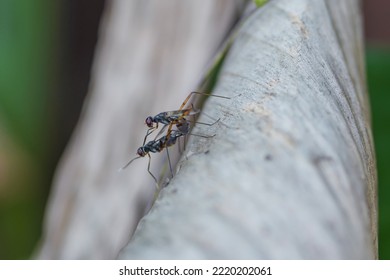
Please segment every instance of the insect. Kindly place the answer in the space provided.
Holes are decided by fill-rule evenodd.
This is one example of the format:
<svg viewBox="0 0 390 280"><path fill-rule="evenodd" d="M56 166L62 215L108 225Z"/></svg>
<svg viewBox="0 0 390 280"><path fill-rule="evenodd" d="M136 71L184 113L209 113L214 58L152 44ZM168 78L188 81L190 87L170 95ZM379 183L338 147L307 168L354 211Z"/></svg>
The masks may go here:
<svg viewBox="0 0 390 280"><path fill-rule="evenodd" d="M173 130L167 135L163 136L156 140L152 140L137 149L137 154L138 156L132 159L125 165L118 171L120 171L124 169L130 165L134 161L142 157L148 156L149 157L147 172L151 175L158 186L157 180L150 170L151 158L150 153L154 153L161 152L165 147L167 152L170 170L173 177L173 173L169 157L169 153L167 148L175 144L178 138L189 134L190 127L187 121L183 119L177 123L178 130ZM195 134L191 134L191 135L203 137L207 138L215 136L215 135L210 136L204 135Z"/></svg>
<svg viewBox="0 0 390 280"><path fill-rule="evenodd" d="M192 95L197 94L207 96L211 96L229 99L231 98L228 97L197 92L191 92L183 102L178 110L162 112L154 116L148 116L145 121L146 124L149 128L144 138L142 146L137 149L137 156L131 160L118 171L120 171L126 168L134 161L139 158L147 156L149 158L147 171L153 178L156 183L158 189L158 185L157 180L150 170L151 161L151 157L150 153L154 153L161 152L165 147L166 149L170 170L173 178L173 173L169 155L168 148L176 143L179 138L188 135L192 135L207 138L214 137L215 135L207 136L209 135L190 134L190 122L207 125L213 125L220 120L219 119L213 123L210 124L206 123L191 121L187 119L187 117L196 115L201 111L194 108L193 103L190 107L185 108ZM146 143L147 137L156 130L158 129L159 123L164 125L155 138L155 139ZM168 130L165 136L158 138L165 130L168 126ZM175 125L177 129L172 129L173 125Z"/></svg>
<svg viewBox="0 0 390 280"><path fill-rule="evenodd" d="M149 128L145 136L143 144L145 144L147 137L157 129L159 123L164 124L164 125L156 136L155 139L163 133L168 125L172 124L170 123L176 124L176 129L181 130L184 128L182 120L187 121L185 117L194 115L198 114L201 110L195 110L193 107L181 110L179 110L162 112L153 117L151 116L147 117L145 121L146 124ZM204 122L200 124L205 124Z"/></svg>
<svg viewBox="0 0 390 280"><path fill-rule="evenodd" d="M144 139L144 145L147 138L154 130L158 129L158 123L164 124L164 126L157 135L156 138L163 132L169 124L169 128L167 134L168 136L173 127L171 126L179 124L182 119L186 120L186 116L192 116L197 114L201 111L193 107L192 103L190 107L183 109L186 105L190 99L192 95L196 94L206 96L210 96L228 99L231 99L228 97L198 92L191 92L186 98L183 102L178 110L162 112L154 116L148 116L145 121L146 124L149 128ZM199 122L194 122L196 123L206 125L212 125L216 123L211 124ZM181 128L177 127L179 130ZM218 122L219 120L215 121Z"/></svg>

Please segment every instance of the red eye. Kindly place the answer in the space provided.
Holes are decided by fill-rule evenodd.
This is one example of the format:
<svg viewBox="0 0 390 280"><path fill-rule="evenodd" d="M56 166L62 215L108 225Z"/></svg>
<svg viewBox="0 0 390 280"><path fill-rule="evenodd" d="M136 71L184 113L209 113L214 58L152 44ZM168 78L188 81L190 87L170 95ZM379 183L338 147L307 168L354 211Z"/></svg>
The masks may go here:
<svg viewBox="0 0 390 280"><path fill-rule="evenodd" d="M139 156L144 157L146 154L143 148L141 146L139 149L138 147L137 153Z"/></svg>
<svg viewBox="0 0 390 280"><path fill-rule="evenodd" d="M153 127L153 118L150 116L146 118L145 122L148 127Z"/></svg>

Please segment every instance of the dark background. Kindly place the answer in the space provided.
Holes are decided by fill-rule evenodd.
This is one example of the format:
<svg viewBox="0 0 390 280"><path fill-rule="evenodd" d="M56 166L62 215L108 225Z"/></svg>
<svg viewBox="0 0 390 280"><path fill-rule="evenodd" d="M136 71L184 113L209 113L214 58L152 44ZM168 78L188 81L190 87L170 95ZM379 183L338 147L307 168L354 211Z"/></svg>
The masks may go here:
<svg viewBox="0 0 390 280"><path fill-rule="evenodd" d="M366 51L366 66L368 89L370 97L373 121L373 130L377 161L378 175L379 224L379 259L390 259L390 165L390 1L386 0L364 0L363 4L365 19Z"/></svg>
<svg viewBox="0 0 390 280"><path fill-rule="evenodd" d="M55 1L41 0L24 0L14 1L0 0L0 204L0 259L25 259L30 258L40 237L44 210L55 167L78 119L84 97L87 93L91 67L101 14L104 8L104 1L70 0ZM390 163L390 4L388 0L365 0L363 4L365 18L367 79L372 108L374 135L377 157L379 185L379 246L381 259L390 259L390 172L386 172Z"/></svg>

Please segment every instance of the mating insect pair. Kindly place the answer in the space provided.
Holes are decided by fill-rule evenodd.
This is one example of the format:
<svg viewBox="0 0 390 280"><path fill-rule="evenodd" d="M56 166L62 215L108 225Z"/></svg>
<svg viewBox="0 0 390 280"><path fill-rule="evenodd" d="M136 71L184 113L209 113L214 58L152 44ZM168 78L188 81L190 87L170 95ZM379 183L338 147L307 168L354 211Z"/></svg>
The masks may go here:
<svg viewBox="0 0 390 280"><path fill-rule="evenodd" d="M124 166L120 170L124 169L132 163L136 159L147 156L149 157L148 167L147 171L153 178L157 185L157 178L151 173L150 168L151 158L150 153L154 153L161 152L165 147L166 149L171 174L173 177L173 173L169 156L168 148L176 143L179 138L187 135L191 135L208 138L213 136L194 134L190 134L190 125L191 121L186 118L192 116L193 116L199 113L201 111L194 108L192 104L188 107L184 108L190 99L192 95L196 94L200 95L218 97L220 98L231 99L227 97L197 92L191 92L183 102L179 109L174 111L168 111L160 113L154 116L150 116L146 118L145 122L149 129L148 129L141 147L137 149L137 154L138 156L132 159ZM164 125L158 133L155 139L145 144L148 136L156 130L158 129L159 123ZM211 124L193 121L195 123L211 126L220 120L218 120ZM165 130L168 126L167 134L157 139ZM175 124L175 129L172 128Z"/></svg>

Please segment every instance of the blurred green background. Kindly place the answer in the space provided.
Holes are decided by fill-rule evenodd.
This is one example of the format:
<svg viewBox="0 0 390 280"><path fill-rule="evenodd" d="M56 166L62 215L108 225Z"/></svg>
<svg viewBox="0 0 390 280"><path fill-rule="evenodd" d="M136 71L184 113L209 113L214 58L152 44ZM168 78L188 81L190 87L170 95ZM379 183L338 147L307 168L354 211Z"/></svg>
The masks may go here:
<svg viewBox="0 0 390 280"><path fill-rule="evenodd" d="M371 46L367 48L366 53L367 77L371 103L373 122L373 131L376 151L378 175L378 189L379 211L379 255L380 259L390 259L390 204L385 202L390 201L390 174L389 170L390 162L390 76L390 47L378 46Z"/></svg>
<svg viewBox="0 0 390 280"><path fill-rule="evenodd" d="M83 0L64 0L60 1L38 0L0 0L0 245L0 259L26 259L31 257L40 237L44 210L54 170L56 165L80 113L82 102L87 91L90 69L97 37L99 21L104 5L104 0L91 1ZM366 58L368 85L372 107L374 134L378 166L379 186L379 246L381 259L390 259L390 204L385 204L390 198L390 174L385 171L390 162L390 80L390 41L388 13L389 0L364 1L365 21L367 44Z"/></svg>
<svg viewBox="0 0 390 280"><path fill-rule="evenodd" d="M45 206L55 167L77 121L84 97L88 89L88 83L100 17L104 6L104 0L89 1L85 0L17 0L0 0L0 259L26 259L31 257L40 237Z"/></svg>

